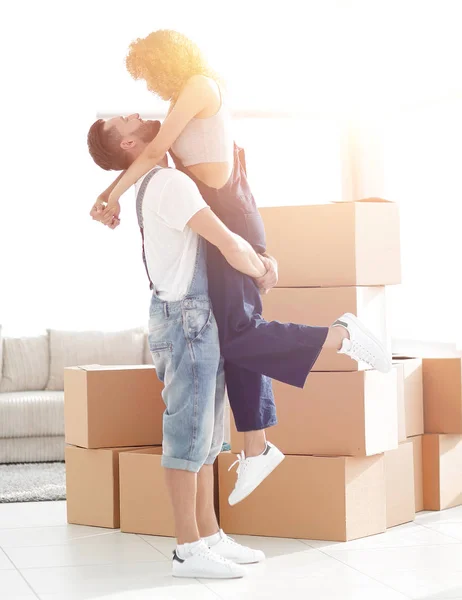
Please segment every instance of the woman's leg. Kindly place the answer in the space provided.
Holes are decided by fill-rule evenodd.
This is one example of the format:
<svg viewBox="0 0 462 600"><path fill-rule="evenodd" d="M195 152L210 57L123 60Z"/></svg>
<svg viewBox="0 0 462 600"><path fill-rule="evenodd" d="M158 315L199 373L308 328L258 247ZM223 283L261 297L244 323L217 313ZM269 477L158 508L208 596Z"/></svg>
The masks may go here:
<svg viewBox="0 0 462 600"><path fill-rule="evenodd" d="M328 327L315 327L291 323L281 323L277 321L266 321L262 316L262 304L259 291L253 279L240 273L231 267L217 248L209 245L207 257L209 292L218 326L220 337L221 352L226 361L246 370L302 388L324 345L329 329Z"/></svg>

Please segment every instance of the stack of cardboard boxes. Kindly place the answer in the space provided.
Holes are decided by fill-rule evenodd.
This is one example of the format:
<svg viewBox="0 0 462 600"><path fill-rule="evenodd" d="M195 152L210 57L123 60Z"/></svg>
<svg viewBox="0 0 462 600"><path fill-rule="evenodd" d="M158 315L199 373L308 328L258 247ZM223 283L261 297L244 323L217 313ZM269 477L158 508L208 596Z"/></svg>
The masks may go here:
<svg viewBox="0 0 462 600"><path fill-rule="evenodd" d="M410 461L404 453L404 446L411 442L413 447L414 475L415 511L428 510L442 510L462 504L462 359L457 357L449 358L403 358L394 357L395 367L399 371L398 406L398 418L401 461Z"/></svg>
<svg viewBox="0 0 462 600"><path fill-rule="evenodd" d="M174 536L173 516L168 498L160 461L161 456L163 401L161 396L162 386L153 366L142 366L112 367L94 365L65 369L65 410L67 513L69 523L121 529L127 532Z"/></svg>
<svg viewBox="0 0 462 600"><path fill-rule="evenodd" d="M342 541L382 532L388 527L414 519L415 509L413 444L409 442L399 445L398 432L398 392L407 397L410 384L406 368L400 366L385 374L371 370L332 350L323 350L302 390L275 381L273 385L279 423L267 432L268 439L277 445L286 456L285 460L267 480L248 498L233 508L226 501L236 474L227 472L234 456L223 455L219 457L221 523L226 532ZM346 311L356 314L386 346L390 345L386 311L386 285L400 283L400 250L398 209L394 203L372 199L365 201L324 205L262 209L267 235L268 250L279 262L279 286L263 299L265 319L328 326ZM236 453L243 448L243 436L231 423L231 450Z"/></svg>
<svg viewBox="0 0 462 600"><path fill-rule="evenodd" d="M423 363L424 401L424 418L425 434L422 438L423 496L423 509L428 510L441 510L462 504L462 360L458 358L424 358Z"/></svg>
<svg viewBox="0 0 462 600"><path fill-rule="evenodd" d="M232 508L227 502L237 474L229 468L243 447L243 435L231 424L231 453L222 453L218 459L220 519L222 528L228 533L345 541L382 532L388 527L413 520L416 512L425 509L438 510L462 503L462 360L454 359L412 359L395 357L391 373L380 373L326 348L320 355L302 390L274 381L274 388L279 424L266 432L287 458L248 498ZM161 466L163 404L160 384L153 366L109 367L95 365L65 369L65 419L68 522L118 529L124 532L174 536L174 523ZM356 314L386 346L390 344L386 310L386 285L400 283L399 219L397 205L373 198L365 201L314 206L262 209L269 251L279 259L279 286L263 299L265 319L327 326L346 311Z"/></svg>

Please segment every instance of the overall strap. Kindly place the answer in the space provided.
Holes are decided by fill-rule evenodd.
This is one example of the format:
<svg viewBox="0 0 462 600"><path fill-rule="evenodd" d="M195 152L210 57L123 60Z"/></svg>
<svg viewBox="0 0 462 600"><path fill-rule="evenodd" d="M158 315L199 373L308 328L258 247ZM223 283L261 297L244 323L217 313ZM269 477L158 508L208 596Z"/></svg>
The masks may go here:
<svg viewBox="0 0 462 600"><path fill-rule="evenodd" d="M141 185L136 198L136 209L138 222L142 239L142 256L146 271L150 284L150 289L153 289L153 284L150 278L145 256L144 241L143 221L142 212L142 205L145 193L148 185L154 175L159 172L163 168L157 166L148 173L145 177Z"/></svg>
<svg viewBox="0 0 462 600"><path fill-rule="evenodd" d="M136 207L138 222L140 229L143 229L142 210L142 205L147 186L151 180L154 175L162 169L162 167L157 166L149 172L145 177L141 185L136 198Z"/></svg>

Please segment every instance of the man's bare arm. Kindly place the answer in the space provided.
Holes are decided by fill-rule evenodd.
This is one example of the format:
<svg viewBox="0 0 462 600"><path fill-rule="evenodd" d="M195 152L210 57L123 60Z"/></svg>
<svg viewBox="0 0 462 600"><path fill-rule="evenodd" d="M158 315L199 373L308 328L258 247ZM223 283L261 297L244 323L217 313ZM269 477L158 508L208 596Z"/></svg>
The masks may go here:
<svg viewBox="0 0 462 600"><path fill-rule="evenodd" d="M256 278L262 277L266 273L266 269L262 261L250 244L238 235L230 231L212 211L208 206L195 214L188 223L189 227L209 242L217 247L231 266L237 270L251 277Z"/></svg>

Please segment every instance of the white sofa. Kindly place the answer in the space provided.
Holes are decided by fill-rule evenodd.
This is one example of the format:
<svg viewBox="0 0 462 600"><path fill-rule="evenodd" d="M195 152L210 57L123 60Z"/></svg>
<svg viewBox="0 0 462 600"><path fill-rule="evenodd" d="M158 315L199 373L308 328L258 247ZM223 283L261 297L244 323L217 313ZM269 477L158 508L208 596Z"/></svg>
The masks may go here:
<svg viewBox="0 0 462 600"><path fill-rule="evenodd" d="M145 331L141 328L118 332L71 332L51 330L41 336L2 339L0 326L0 443L0 463L59 461L64 460L64 403L63 380L65 367L89 364L150 364L151 360Z"/></svg>

